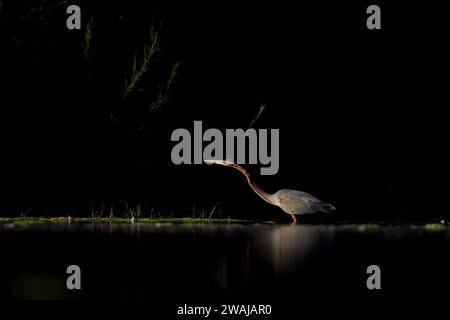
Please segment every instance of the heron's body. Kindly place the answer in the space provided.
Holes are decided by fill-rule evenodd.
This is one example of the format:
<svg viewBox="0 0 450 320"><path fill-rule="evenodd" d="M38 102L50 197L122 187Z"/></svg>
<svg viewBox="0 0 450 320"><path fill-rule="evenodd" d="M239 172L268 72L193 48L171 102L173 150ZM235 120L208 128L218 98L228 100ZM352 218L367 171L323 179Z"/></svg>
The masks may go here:
<svg viewBox="0 0 450 320"><path fill-rule="evenodd" d="M304 214L320 213L332 213L336 210L332 205L328 204L305 192L287 189L283 189L275 193L275 197L279 199L280 204L278 205L282 210L291 215L295 223L297 222L296 216Z"/></svg>
<svg viewBox="0 0 450 320"><path fill-rule="evenodd" d="M297 216L299 215L317 213L333 213L336 209L331 205L322 201L315 197L305 192L287 189L280 190L274 194L267 193L254 183L249 174L245 169L240 166L229 161L207 160L204 162L218 164L232 167L243 173L246 177L248 183L255 193L268 203L278 206L285 212L291 215L295 224L297 221Z"/></svg>
<svg viewBox="0 0 450 320"><path fill-rule="evenodd" d="M318 212L329 213L333 212L335 208L329 204L324 202L309 194L305 192L287 189L283 189L275 193L275 196L279 199L280 203L280 207L287 213L297 215L314 213Z"/></svg>

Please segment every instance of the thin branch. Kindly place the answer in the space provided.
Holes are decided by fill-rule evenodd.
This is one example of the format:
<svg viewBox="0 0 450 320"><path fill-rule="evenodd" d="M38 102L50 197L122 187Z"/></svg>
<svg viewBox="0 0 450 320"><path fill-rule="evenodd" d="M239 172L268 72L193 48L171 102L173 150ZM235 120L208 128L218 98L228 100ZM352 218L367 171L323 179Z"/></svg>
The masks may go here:
<svg viewBox="0 0 450 320"><path fill-rule="evenodd" d="M261 105L258 112L254 118L250 123L248 127L249 128L251 128L258 119L259 119L266 107L266 105L265 104L261 104Z"/></svg>
<svg viewBox="0 0 450 320"><path fill-rule="evenodd" d="M160 45L158 40L161 24L159 24L156 28L153 24L150 29L150 36L149 43L145 44L142 50L141 59L138 63L138 54L136 49L133 59L133 64L131 73L129 77L125 79L125 87L122 94L122 99L125 99L129 94L138 89L138 85L142 80L145 75L149 70L154 60L154 56L161 51L162 47Z"/></svg>

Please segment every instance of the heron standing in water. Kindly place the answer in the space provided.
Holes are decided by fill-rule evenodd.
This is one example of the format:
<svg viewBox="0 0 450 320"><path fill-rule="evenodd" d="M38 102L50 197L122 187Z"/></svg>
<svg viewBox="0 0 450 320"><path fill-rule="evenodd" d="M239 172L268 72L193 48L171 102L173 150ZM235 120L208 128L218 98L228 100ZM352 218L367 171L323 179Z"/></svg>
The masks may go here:
<svg viewBox="0 0 450 320"><path fill-rule="evenodd" d="M332 206L305 192L287 189L280 190L274 194L270 194L261 189L260 187L255 184L250 175L244 168L228 160L203 160L209 164L215 164L222 165L234 168L238 170L245 175L248 183L254 192L264 200L270 204L278 206L292 217L294 224L297 224L297 216L299 215L315 213L333 213L336 209Z"/></svg>

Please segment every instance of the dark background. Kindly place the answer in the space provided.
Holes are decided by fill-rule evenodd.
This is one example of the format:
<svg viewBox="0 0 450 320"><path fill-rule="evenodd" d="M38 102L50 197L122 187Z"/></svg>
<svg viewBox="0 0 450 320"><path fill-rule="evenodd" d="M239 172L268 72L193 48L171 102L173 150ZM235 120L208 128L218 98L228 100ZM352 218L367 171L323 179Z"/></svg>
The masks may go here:
<svg viewBox="0 0 450 320"><path fill-rule="evenodd" d="M246 166L261 186L271 193L283 187L307 191L337 206L337 221L437 221L447 217L447 109L448 31L446 12L438 3L402 1L378 2L382 11L382 30L366 30L366 7L374 2L321 2L307 3L275 2L201 1L181 3L166 1L73 2L82 6L83 31L69 31L66 27L66 4L55 6L55 1L0 1L0 216L39 215L62 216L91 216L91 207L114 206L116 216L125 216L124 200L131 206L141 205L147 217L152 208L166 216L190 216L203 210L210 211L219 200L217 211L224 217L290 222L290 217L255 196L240 174L227 168L202 165L173 166L170 159L172 130L181 127L191 129L195 120L203 120L204 128L246 128L263 102L268 106L254 127L280 129L280 172L275 176L259 176L259 166ZM149 318L175 316L176 307L185 303L211 305L226 303L271 303L275 320L313 312L316 316L341 313L349 317L369 317L395 310L404 316L425 306L427 315L441 311L448 286L448 232L433 225L427 227L313 226L257 225L175 224L166 229L156 224L78 224L74 223L35 225L3 223L1 232L0 299L24 298L12 289L23 286L39 297L78 299L146 299L146 303L91 304L104 314L122 309L127 317L141 308ZM153 68L140 84L152 94L134 93L124 101L121 97L125 75L129 73L137 47L139 53L147 39L152 18L163 21L160 37L163 50ZM180 63L179 72L169 93L169 103L147 118L144 132L133 135L158 85L164 82L175 61ZM82 266L84 290L69 293L64 286L66 266L73 263ZM382 291L367 291L365 267L377 263L382 269ZM83 58L82 40L89 17L94 17L93 57ZM278 258L293 273L276 274L272 265ZM85 311L72 303L63 315ZM44 304L46 316L58 309ZM29 310L35 314L36 308L17 308L13 311ZM221 267L228 271L229 279L220 274ZM222 281L228 288L218 288L216 281Z"/></svg>
<svg viewBox="0 0 450 320"><path fill-rule="evenodd" d="M166 215L191 216L193 210L211 210L217 202L222 216L289 221L278 208L269 206L252 193L242 176L228 168L203 165L172 165L170 133L180 127L192 130L194 120L202 120L204 128L247 128L262 103L268 106L254 127L280 129L280 170L276 176L259 176L259 166L247 166L261 187L271 192L286 188L306 191L337 206L337 220L435 221L449 216L446 200L447 105L448 35L444 9L435 2L377 2L382 11L382 30L366 30L366 9L372 2L318 2L308 3L278 2L201 1L180 3L171 1L121 1L111 2L74 1L82 7L82 31L67 30L65 4L43 12L33 1L0 1L0 77L2 81L0 107L0 215L89 215L93 207L115 205L116 215L124 214L123 200L131 206L142 205L145 214L153 207ZM173 62L180 62L179 72L170 91L168 104L147 118L144 133L130 136L143 114L140 108L150 103L152 97L136 94L124 102L120 97L125 75L130 72L134 51L147 41L152 18L163 22L160 37L163 48L155 67L142 83L143 87L154 88L166 78ZM82 57L82 39L89 17L94 17L94 56L88 61ZM55 1L39 1L50 8Z"/></svg>

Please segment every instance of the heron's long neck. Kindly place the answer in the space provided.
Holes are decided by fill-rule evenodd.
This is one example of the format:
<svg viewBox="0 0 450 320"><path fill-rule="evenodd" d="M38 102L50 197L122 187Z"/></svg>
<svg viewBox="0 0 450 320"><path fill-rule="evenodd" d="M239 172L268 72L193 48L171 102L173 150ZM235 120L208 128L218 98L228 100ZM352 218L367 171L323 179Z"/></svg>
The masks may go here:
<svg viewBox="0 0 450 320"><path fill-rule="evenodd" d="M250 175L245 169L238 165L234 164L233 163L232 167L238 170L245 175L248 183L254 192L264 200L269 203L273 205L277 205L275 201L273 200L273 196L270 194L261 189L258 185L256 185L250 176Z"/></svg>

